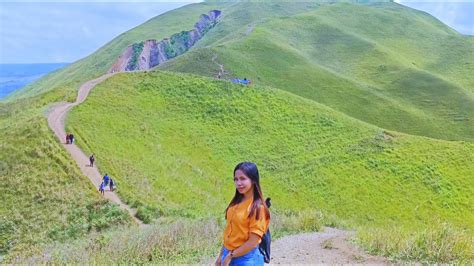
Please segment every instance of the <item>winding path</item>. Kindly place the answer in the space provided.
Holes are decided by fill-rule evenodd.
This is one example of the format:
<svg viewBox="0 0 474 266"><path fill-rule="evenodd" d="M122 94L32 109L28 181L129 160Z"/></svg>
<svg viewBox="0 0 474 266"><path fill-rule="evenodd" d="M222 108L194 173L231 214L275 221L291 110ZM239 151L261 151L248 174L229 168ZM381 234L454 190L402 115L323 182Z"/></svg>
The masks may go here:
<svg viewBox="0 0 474 266"><path fill-rule="evenodd" d="M74 103L63 102L57 103L53 106L52 106L47 115L48 124L58 138L64 149L68 151L71 155L84 175L88 177L96 189L98 188L102 181L102 177L95 165L94 167L89 167L89 159L79 147L75 144L65 144L66 133L65 130L65 118L67 114L71 109L71 108L80 104L86 99L91 89L99 83L116 74L117 73L109 73L93 80L88 81L80 86L77 97ZM105 198L119 205L122 209L126 210L138 225L143 226L143 222L135 217L136 211L127 205L119 198L115 192L110 191L106 191L104 197Z"/></svg>

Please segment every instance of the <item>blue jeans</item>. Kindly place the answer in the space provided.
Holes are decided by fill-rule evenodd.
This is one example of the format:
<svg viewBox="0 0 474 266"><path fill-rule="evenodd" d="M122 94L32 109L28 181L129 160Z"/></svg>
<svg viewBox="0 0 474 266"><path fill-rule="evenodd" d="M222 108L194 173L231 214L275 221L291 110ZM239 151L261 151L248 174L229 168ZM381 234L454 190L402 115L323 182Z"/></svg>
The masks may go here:
<svg viewBox="0 0 474 266"><path fill-rule="evenodd" d="M233 258L230 263L231 266L248 266L259 265L263 266L264 264L264 260L263 255L262 255L257 247L246 254L242 256ZM223 248L223 254L221 258L221 263L223 263L225 258L230 251L224 247Z"/></svg>

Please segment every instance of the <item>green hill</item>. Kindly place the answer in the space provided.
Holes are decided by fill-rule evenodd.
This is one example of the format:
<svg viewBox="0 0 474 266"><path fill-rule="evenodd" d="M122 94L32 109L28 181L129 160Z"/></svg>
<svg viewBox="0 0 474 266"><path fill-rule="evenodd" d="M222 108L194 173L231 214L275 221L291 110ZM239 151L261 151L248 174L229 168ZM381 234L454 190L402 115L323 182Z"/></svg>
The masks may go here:
<svg viewBox="0 0 474 266"><path fill-rule="evenodd" d="M273 212L285 214L300 211L321 210L326 217L333 215L333 220L350 227L373 228L399 228L415 230L425 229L427 223L437 224L448 223L472 234L474 219L472 208L474 201L473 180L474 144L464 142L449 142L385 131L351 118L314 102L279 90L257 86L253 88L242 87L225 82L194 76L158 72L154 73L121 74L97 86L84 104L73 110L67 121L68 129L78 134L78 143L88 153L93 152L100 158L102 171L107 171L118 181L120 196L131 205L138 208L141 218L176 217L202 218L220 216L233 192L231 172L236 162L247 160L256 162L260 168L265 195L273 198Z"/></svg>
<svg viewBox="0 0 474 266"><path fill-rule="evenodd" d="M474 39L460 35L426 14L392 3L361 5L343 3L317 6L309 11L290 16L276 16L266 19L241 22L230 34L220 28L228 28L226 22L237 25L237 19L251 9L244 5L235 7L211 33L203 39L199 48L162 66L166 70L186 72L215 77L218 67L211 57L218 55L219 61L234 76L250 78L256 83L280 88L321 103L359 119L381 127L418 135L450 140L455 139L472 140L474 135L474 96L471 84L474 58Z"/></svg>
<svg viewBox="0 0 474 266"><path fill-rule="evenodd" d="M95 88L85 103L71 111L67 121L68 129L78 134L78 143L88 152L94 152L101 161L100 167L114 176L121 185L120 195L133 206L143 206L154 211L155 215L200 217L220 214L233 191L229 176L235 163L244 160L256 161L262 169L263 181L267 193L274 196L276 210L324 209L355 221L382 224L393 221L411 224L424 223L435 215L469 228L474 224L473 216L468 210L472 204L472 180L464 178L472 173L473 143L442 141L388 132L348 117L316 103L278 90L256 86L251 89L205 78L160 72L139 74L122 74L107 81ZM411 217L416 206L421 209Z"/></svg>
<svg viewBox="0 0 474 266"><path fill-rule="evenodd" d="M190 5L159 16L119 36L88 57L47 77L10 97L14 98L37 94L55 88L74 92L78 84L105 73L114 61L128 45L148 39L161 39L191 28L200 15L212 9L223 10L221 22L201 40L193 50L160 67L166 70L186 72L215 77L219 68L212 58L218 54L218 61L234 76L251 78L256 83L283 89L321 103L359 119L381 127L407 133L449 140L472 140L474 136L474 97L472 87L473 82L474 39L468 36L462 36L426 13L407 8L392 2L363 4L315 2L268 2L255 3L226 3L208 2Z"/></svg>
<svg viewBox="0 0 474 266"><path fill-rule="evenodd" d="M53 102L73 100L81 83L104 74L127 45L149 39L162 39L192 27L200 15L214 8L222 11L222 20L188 52L159 67L157 72L120 74L96 87L87 101L72 112L67 120L68 130L73 131L84 151L96 153L100 169L113 175L119 181L119 195L130 205L137 208L139 217L148 222L159 217L189 221L190 228L203 226L195 220L219 218L233 191L229 175L237 161L254 160L262 170L264 193L273 198L276 214L298 222L286 226L286 232L315 229L319 223L357 229L361 234L357 239L369 250L397 258L443 262L472 260L474 145L472 70L474 38L458 34L427 14L392 3L267 2L258 3L210 2L189 5L159 16L119 36L91 55L47 76L0 102L0 201L0 262L4 254L25 256L42 251L38 246L54 241L62 243L77 239L82 242L79 257L86 251L96 256L104 245L105 229L117 230L122 245L133 250L135 244L125 241L135 231L116 227L130 224L130 218L117 207L102 200L48 128L45 113ZM230 72L225 78L246 76L255 82L251 89L203 77L161 71L187 72L214 78L220 63ZM188 262L177 254L166 254L153 261ZM91 262L131 262L136 253L125 251L123 260ZM140 250L144 262L159 251ZM418 236L408 248L403 246L413 235ZM188 252L192 258L201 251L197 248ZM431 236L429 225L440 226ZM323 212L315 223L315 210ZM144 234L139 245L149 243ZM400 246L383 246L394 243Z"/></svg>

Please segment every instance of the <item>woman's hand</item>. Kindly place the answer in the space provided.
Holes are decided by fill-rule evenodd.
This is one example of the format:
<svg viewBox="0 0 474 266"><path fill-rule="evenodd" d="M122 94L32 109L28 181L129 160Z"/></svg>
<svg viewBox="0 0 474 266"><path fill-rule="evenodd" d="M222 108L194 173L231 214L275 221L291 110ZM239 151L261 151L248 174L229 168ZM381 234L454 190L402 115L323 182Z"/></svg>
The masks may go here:
<svg viewBox="0 0 474 266"><path fill-rule="evenodd" d="M230 253L230 251L225 258L222 266L227 266L230 264L232 257L231 259Z"/></svg>

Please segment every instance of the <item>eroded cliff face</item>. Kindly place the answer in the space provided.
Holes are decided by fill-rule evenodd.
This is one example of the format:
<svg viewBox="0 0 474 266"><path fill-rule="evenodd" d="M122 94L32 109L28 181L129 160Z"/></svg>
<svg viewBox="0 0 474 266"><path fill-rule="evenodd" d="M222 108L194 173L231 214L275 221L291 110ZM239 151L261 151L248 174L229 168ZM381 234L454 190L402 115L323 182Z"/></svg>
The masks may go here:
<svg viewBox="0 0 474 266"><path fill-rule="evenodd" d="M221 11L217 10L212 10L207 14L200 15L199 21L195 24L193 29L189 31L182 31L160 41L154 40L148 40L128 46L115 62L109 70L108 73L123 71L146 70L156 66L187 51L212 28L216 25L221 14Z"/></svg>

